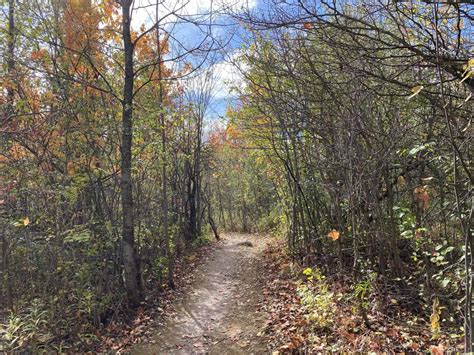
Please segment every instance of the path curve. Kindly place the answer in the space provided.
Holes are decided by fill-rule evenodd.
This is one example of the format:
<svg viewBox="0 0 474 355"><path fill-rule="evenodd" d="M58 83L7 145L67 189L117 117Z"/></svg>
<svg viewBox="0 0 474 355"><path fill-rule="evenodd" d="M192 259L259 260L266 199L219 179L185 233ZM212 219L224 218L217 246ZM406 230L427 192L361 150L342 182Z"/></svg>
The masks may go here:
<svg viewBox="0 0 474 355"><path fill-rule="evenodd" d="M176 312L166 320L163 327L146 341L136 346L130 351L133 354L260 354L269 352L260 335L266 315L260 311L264 281L262 275L262 253L269 239L263 236L233 233L224 235L206 262L195 271L197 276L193 283L176 305ZM249 241L253 246L243 245Z"/></svg>

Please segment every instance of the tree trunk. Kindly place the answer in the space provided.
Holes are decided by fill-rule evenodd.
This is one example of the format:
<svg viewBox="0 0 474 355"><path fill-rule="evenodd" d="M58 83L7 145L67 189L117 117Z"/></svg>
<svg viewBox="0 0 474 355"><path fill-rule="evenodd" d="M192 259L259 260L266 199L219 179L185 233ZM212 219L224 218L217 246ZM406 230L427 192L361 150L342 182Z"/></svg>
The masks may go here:
<svg viewBox="0 0 474 355"><path fill-rule="evenodd" d="M195 192L196 216L196 224L195 231L197 237L201 235L202 218L201 208L201 192L201 160L202 138L202 121L203 119L200 113L197 118L197 141L195 154L194 171L194 179L195 187L194 194Z"/></svg>
<svg viewBox="0 0 474 355"><path fill-rule="evenodd" d="M6 127L11 121L15 111L14 92L13 84L14 80L15 62L15 0L9 0L8 21L8 50L6 59L7 63L8 85L6 85L7 89L7 103L5 120L3 123ZM0 248L1 265L0 274L0 297L5 300L5 303L12 311L13 307L13 289L9 263L9 247L5 229L5 230L0 231ZM1 148L7 149L9 142L8 135L6 135L6 139L2 139L3 144L6 144L6 147L0 147Z"/></svg>
<svg viewBox="0 0 474 355"><path fill-rule="evenodd" d="M130 10L132 0L122 0L122 32L124 47L124 66L125 64L122 111L121 172L122 217L122 243L124 270L125 286L129 302L133 306L138 306L142 300L142 296L137 258L134 242L134 213L132 177L132 128L133 106L133 87L134 83L133 60L133 54L134 50L131 37L130 26L131 19Z"/></svg>
<svg viewBox="0 0 474 355"><path fill-rule="evenodd" d="M175 256L171 246L171 242L169 232L168 205L168 192L167 169L167 143L164 108L164 98L162 64L162 58L159 27L158 25L159 21L159 2L157 2L156 7L156 39L158 62L159 105L159 121L161 127L162 153L162 202L161 207L163 231L163 238L165 242L168 261L168 285L174 289L174 262Z"/></svg>
<svg viewBox="0 0 474 355"><path fill-rule="evenodd" d="M8 51L7 64L8 78L9 82L7 86L7 100L8 106L7 118L6 122L9 122L14 111L14 91L13 87L15 64L15 59L14 55L15 49L15 18L14 20L15 12L15 0L9 0L8 35Z"/></svg>
<svg viewBox="0 0 474 355"><path fill-rule="evenodd" d="M190 235L190 239L193 240L195 239L197 235L197 231L196 227L197 225L196 196L196 183L194 179L194 172L190 171L190 180L189 184L190 188L189 193L189 215Z"/></svg>

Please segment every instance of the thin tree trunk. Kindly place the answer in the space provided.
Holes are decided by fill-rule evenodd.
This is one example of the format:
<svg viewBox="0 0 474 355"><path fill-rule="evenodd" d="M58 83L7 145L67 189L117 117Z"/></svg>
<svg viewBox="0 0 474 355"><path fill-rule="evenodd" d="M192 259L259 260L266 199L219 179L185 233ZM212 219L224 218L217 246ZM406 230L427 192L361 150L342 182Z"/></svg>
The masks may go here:
<svg viewBox="0 0 474 355"><path fill-rule="evenodd" d="M194 172L190 171L189 190L189 206L190 210L189 211L190 239L192 240L196 237L197 233L196 224L197 226L196 219L197 221L196 200L196 183L194 179L195 179Z"/></svg>
<svg viewBox="0 0 474 355"><path fill-rule="evenodd" d="M142 295L135 247L134 232L133 188L132 183L132 137L133 97L134 76L133 67L133 53L134 49L131 37L130 24L131 20L130 15L130 8L133 0L122 0L122 32L124 47L124 62L125 66L122 108L122 131L121 154L121 183L122 205L122 240L125 286L129 301L132 306L138 306L142 299Z"/></svg>
<svg viewBox="0 0 474 355"><path fill-rule="evenodd" d="M8 51L7 64L8 78L9 82L7 86L7 104L8 102L7 122L11 120L14 110L14 90L13 86L15 65L15 18L14 20L15 12L15 0L9 0L8 35Z"/></svg>
<svg viewBox="0 0 474 355"><path fill-rule="evenodd" d="M208 175L207 188L207 194L208 198L205 198L205 195L204 190L202 194L203 201L207 208L207 219L216 239L216 240L220 240L220 236L219 236L217 227L214 220L212 216L212 208L211 199L212 193L210 185L209 177Z"/></svg>
<svg viewBox="0 0 474 355"><path fill-rule="evenodd" d="M164 108L164 95L162 75L162 58L160 38L160 33L158 24L159 20L159 2L156 3L156 40L158 60L159 107L159 116L161 129L162 151L162 202L161 206L163 231L163 238L165 242L168 261L168 285L174 289L174 260L175 256L171 246L171 242L169 232L168 205L168 192L167 169L167 143Z"/></svg>
<svg viewBox="0 0 474 355"><path fill-rule="evenodd" d="M223 207L221 190L220 187L219 178L217 178L217 195L219 206L219 222L220 226L222 224L223 229L226 230L227 228L225 218L225 212Z"/></svg>
<svg viewBox="0 0 474 355"><path fill-rule="evenodd" d="M201 233L201 217L202 219L201 212L201 197L202 199L201 192L201 159L202 137L202 117L200 113L197 118L197 143L195 155L195 168L194 172L195 186L195 193L196 215L196 233L198 237Z"/></svg>
<svg viewBox="0 0 474 355"><path fill-rule="evenodd" d="M15 0L9 0L8 29L8 43L7 66L8 79L9 81L7 87L7 98L6 119L4 123L7 125L11 121L15 111L14 100L14 93L15 93L13 85L14 80L15 62ZM9 261L9 246L5 231L1 231L1 249L0 253L1 259L1 270L0 277L2 281L0 284L2 286L5 281L5 288L3 286L0 293L0 297L6 300L6 305L11 309L13 309L13 289L10 272ZM6 292L6 296L3 293L4 288ZM5 140L8 146L8 139Z"/></svg>

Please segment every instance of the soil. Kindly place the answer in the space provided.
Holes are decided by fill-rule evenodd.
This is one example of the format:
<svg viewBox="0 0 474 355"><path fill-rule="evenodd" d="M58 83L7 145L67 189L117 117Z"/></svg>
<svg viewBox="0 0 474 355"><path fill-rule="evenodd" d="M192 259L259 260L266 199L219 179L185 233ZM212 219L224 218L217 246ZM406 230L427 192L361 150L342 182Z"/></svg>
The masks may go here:
<svg viewBox="0 0 474 355"><path fill-rule="evenodd" d="M174 314L167 318L157 332L130 350L132 354L254 354L267 353L269 349L261 335L267 315L260 309L263 298L262 292L265 284L262 271L264 263L262 253L270 239L264 236L234 233L225 235L205 262L192 272L198 275L181 299L176 302Z"/></svg>

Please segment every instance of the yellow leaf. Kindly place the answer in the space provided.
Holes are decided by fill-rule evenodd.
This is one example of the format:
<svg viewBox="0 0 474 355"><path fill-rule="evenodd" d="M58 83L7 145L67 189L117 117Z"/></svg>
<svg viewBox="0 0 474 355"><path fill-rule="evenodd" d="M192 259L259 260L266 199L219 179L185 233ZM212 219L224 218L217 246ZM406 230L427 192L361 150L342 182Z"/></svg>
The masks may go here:
<svg viewBox="0 0 474 355"><path fill-rule="evenodd" d="M474 68L474 58L471 59L469 59L467 64L463 66L463 70L464 68L465 70L463 73L464 76L469 70L470 72L471 68Z"/></svg>
<svg viewBox="0 0 474 355"><path fill-rule="evenodd" d="M433 301L432 308L432 313L430 317L431 325L432 337L433 341L439 338L440 328L440 322L441 308L439 304L439 299L435 297Z"/></svg>
<svg viewBox="0 0 474 355"><path fill-rule="evenodd" d="M465 70L462 75L463 77L459 84L461 84L462 83L472 75L474 71L474 60L472 57L468 62L466 66L465 64L463 68L465 69Z"/></svg>
<svg viewBox="0 0 474 355"><path fill-rule="evenodd" d="M337 241L335 240L339 239L340 233L336 230L335 229L331 230L328 234L328 237L332 239L333 241Z"/></svg>
<svg viewBox="0 0 474 355"><path fill-rule="evenodd" d="M28 217L25 217L23 221L23 225L26 226L28 226L30 222Z"/></svg>
<svg viewBox="0 0 474 355"><path fill-rule="evenodd" d="M410 99L414 97L419 94L424 87L423 85L419 85L414 87L411 89L412 94L407 98Z"/></svg>

